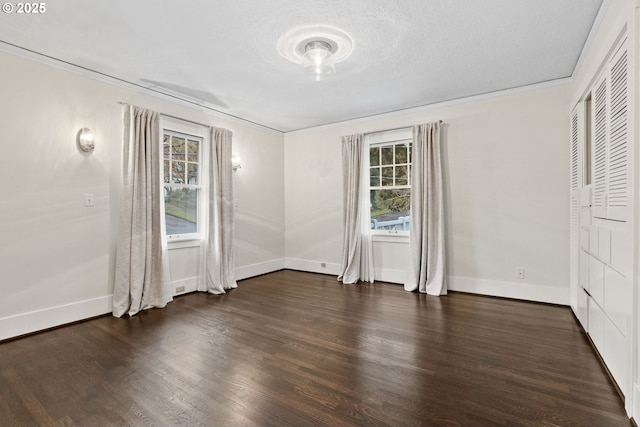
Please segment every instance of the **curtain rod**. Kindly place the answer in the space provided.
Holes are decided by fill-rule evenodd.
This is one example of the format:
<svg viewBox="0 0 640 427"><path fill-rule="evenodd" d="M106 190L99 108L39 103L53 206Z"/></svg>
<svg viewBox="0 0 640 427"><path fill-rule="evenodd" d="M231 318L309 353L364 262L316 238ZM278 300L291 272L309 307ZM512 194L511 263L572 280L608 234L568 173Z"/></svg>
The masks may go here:
<svg viewBox="0 0 640 427"><path fill-rule="evenodd" d="M414 126L412 125L408 125L410 126L406 126L388 129L381 130L377 131L369 132L364 133L365 136L381 133L387 132L401 130L410 129ZM439 125L440 124L444 123L443 122L442 120L438 120Z"/></svg>
<svg viewBox="0 0 640 427"><path fill-rule="evenodd" d="M164 117L170 118L186 122L197 125L202 126L209 128L215 128L215 126L205 124L191 120L180 117L167 114L163 113L160 112L159 114ZM125 103L127 102L118 101L117 103L124 106L131 105L127 103Z"/></svg>

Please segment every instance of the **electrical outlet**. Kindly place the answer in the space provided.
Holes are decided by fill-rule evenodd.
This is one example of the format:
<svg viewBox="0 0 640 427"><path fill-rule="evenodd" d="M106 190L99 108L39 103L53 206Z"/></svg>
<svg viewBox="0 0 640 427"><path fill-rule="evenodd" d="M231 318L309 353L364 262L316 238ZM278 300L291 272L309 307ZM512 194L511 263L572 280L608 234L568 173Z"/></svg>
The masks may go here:
<svg viewBox="0 0 640 427"><path fill-rule="evenodd" d="M525 269L523 268L517 268L516 273L516 279L524 279L525 275Z"/></svg>
<svg viewBox="0 0 640 427"><path fill-rule="evenodd" d="M176 293L180 293L185 291L185 286L179 286L177 287L176 287L175 291Z"/></svg>
<svg viewBox="0 0 640 427"><path fill-rule="evenodd" d="M95 204L95 199L93 194L91 194L87 193L86 195L85 193L85 206L88 207L93 207Z"/></svg>

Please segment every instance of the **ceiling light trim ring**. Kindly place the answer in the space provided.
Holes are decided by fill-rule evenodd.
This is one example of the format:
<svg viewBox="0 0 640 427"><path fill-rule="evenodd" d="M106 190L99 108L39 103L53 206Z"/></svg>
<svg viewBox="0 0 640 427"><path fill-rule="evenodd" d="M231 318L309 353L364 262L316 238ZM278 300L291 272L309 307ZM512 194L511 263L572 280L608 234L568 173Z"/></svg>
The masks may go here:
<svg viewBox="0 0 640 427"><path fill-rule="evenodd" d="M320 40L313 40L305 45L305 52L309 51L310 50L319 48L322 49L329 51L327 52L332 52L332 48L330 44L324 41Z"/></svg>
<svg viewBox="0 0 640 427"><path fill-rule="evenodd" d="M351 55L354 45L353 41L347 33L337 28L325 25L312 25L308 26L299 26L293 28L278 39L278 51L280 55L292 62L298 64L302 64L306 47L309 43L316 42L323 42L329 45L332 56L335 63L343 61Z"/></svg>

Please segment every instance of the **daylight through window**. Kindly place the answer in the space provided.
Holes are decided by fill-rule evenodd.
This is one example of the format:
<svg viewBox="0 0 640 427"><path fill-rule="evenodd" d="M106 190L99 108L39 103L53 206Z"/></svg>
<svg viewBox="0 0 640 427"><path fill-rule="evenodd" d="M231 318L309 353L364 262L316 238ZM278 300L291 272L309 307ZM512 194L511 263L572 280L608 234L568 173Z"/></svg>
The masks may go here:
<svg viewBox="0 0 640 427"><path fill-rule="evenodd" d="M163 136L164 201L165 205L165 215L166 233L169 238L198 233L198 196L201 188L200 184L201 156L202 138L194 136L165 130Z"/></svg>
<svg viewBox="0 0 640 427"><path fill-rule="evenodd" d="M411 184L410 180L411 160L411 138L381 143L371 144L369 148L370 176L370 195L371 209L370 214L372 230L401 231L409 231Z"/></svg>

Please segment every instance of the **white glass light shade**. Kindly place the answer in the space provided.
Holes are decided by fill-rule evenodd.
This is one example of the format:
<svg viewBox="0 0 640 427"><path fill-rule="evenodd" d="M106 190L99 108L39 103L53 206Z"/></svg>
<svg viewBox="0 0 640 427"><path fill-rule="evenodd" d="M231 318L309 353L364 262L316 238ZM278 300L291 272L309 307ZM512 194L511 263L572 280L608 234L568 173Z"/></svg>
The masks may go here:
<svg viewBox="0 0 640 427"><path fill-rule="evenodd" d="M328 43L321 41L311 41L305 47L305 52L302 58L305 71L313 75L316 81L322 80L323 78L335 74L335 62L331 51L331 47Z"/></svg>
<svg viewBox="0 0 640 427"><path fill-rule="evenodd" d="M231 158L232 168L234 171L240 168L241 168L241 158L238 156L234 154Z"/></svg>
<svg viewBox="0 0 640 427"><path fill-rule="evenodd" d="M78 131L77 138L77 142L81 150L85 152L90 152L94 150L95 146L95 137L93 133L90 129L86 128L82 128Z"/></svg>

